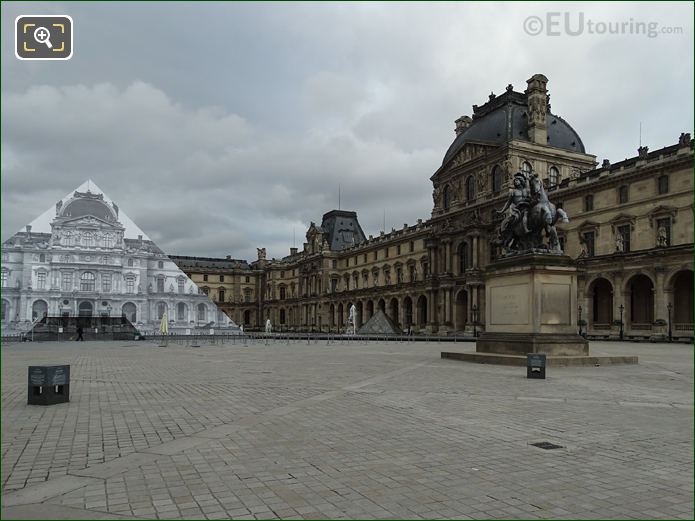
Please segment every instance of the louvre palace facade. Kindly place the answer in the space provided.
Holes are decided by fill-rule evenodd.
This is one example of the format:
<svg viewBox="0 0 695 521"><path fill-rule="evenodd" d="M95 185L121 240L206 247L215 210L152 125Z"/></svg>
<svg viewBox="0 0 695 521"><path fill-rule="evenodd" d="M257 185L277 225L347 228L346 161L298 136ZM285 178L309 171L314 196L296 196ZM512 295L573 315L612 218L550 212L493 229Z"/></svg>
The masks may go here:
<svg viewBox="0 0 695 521"><path fill-rule="evenodd" d="M50 222L50 229L36 230L30 224L3 244L1 273L2 297L2 334L25 331L45 317L83 317L92 327L101 324L99 319L124 317L142 332L158 331L163 314L167 313L172 333L199 328L227 328L235 326L155 244L141 235L130 238L120 218L118 205L104 199L104 194L88 191L76 191L56 204L54 217Z"/></svg>
<svg viewBox="0 0 695 521"><path fill-rule="evenodd" d="M530 78L523 93L508 85L501 95L490 94L488 101L455 121L455 138L432 177L433 201L431 217L375 236L364 234L355 212L334 210L324 214L320 225L311 222L302 251L292 248L288 257L267 260L264 248L258 250L258 258L252 262L230 258L170 257L236 322L248 328L260 328L269 317L275 330L344 331L350 307L356 305L358 327L380 309L407 331L466 335L485 328L485 268L501 254L491 241L502 218L495 210L504 207L513 174L518 171L535 172L543 179L550 200L568 213L571 222L558 224L558 234L565 253L575 259L580 271L578 292L581 320L585 331L592 335L617 336L621 321L626 337L660 334L669 322L676 336L691 337L693 328L693 142L689 133L674 134L674 144L655 151L641 146L634 157L612 163L587 152L578 133L551 109L546 77L538 74Z"/></svg>

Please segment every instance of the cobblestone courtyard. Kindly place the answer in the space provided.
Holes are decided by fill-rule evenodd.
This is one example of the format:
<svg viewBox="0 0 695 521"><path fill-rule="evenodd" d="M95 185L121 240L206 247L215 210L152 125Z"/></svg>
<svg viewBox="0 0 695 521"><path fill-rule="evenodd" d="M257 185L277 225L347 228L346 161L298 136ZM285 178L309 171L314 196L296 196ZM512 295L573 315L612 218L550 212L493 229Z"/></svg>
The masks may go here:
<svg viewBox="0 0 695 521"><path fill-rule="evenodd" d="M638 354L640 365L548 369L547 380L526 380L525 368L482 365L440 359L440 350L474 351L473 344L430 343L308 344L292 343L155 347L152 343L110 342L14 344L2 348L2 517L98 519L129 517L206 519L419 518L693 518L693 353L690 345L591 343L592 355ZM71 364L71 403L44 407L27 405L27 365ZM546 451L530 444L546 441L563 446Z"/></svg>

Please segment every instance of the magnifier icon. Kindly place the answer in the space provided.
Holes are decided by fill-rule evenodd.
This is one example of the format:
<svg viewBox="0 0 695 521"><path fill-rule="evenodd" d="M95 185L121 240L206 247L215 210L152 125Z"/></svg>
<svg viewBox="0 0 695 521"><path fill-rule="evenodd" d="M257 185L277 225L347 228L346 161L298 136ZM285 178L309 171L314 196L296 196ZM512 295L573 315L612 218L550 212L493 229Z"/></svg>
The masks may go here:
<svg viewBox="0 0 695 521"><path fill-rule="evenodd" d="M50 50L53 47L50 41L50 34L49 30L44 27L38 27L34 32L34 37L37 42L44 43Z"/></svg>

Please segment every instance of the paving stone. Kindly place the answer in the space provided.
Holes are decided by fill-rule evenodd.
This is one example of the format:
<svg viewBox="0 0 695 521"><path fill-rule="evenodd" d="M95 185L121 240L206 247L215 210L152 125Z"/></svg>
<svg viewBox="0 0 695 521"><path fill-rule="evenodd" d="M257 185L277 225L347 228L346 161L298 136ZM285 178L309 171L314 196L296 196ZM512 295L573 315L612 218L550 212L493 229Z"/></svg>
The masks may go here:
<svg viewBox="0 0 695 521"><path fill-rule="evenodd" d="M440 351L454 344L392 343L309 345L300 343L249 347L215 345L194 350L173 344L163 351L144 343L93 343L2 346L2 499L30 506L40 500L60 508L79 508L98 515L116 514L166 518L406 518L631 518L693 518L693 371L690 345L591 343L594 354L639 355L640 365L551 369L544 381L528 381L522 368L470 364L438 358ZM48 358L71 364L71 402L42 408L26 407L26 368ZM564 447L550 452L529 445L548 440ZM455 344L457 350L473 350L472 344Z"/></svg>

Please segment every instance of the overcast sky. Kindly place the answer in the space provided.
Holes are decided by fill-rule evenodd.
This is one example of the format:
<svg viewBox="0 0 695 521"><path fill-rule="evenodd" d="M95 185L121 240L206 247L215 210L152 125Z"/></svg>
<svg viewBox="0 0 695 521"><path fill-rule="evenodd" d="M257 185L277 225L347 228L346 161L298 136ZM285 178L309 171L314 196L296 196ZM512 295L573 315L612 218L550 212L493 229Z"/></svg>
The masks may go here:
<svg viewBox="0 0 695 521"><path fill-rule="evenodd" d="M385 210L387 230L430 217L432 202L430 180L454 136L454 120L510 83L522 92L530 75L543 72L548 78L553 112L565 118L581 136L588 152L615 162L636 154L642 122L642 142L652 150L675 143L680 133L693 131L693 3L479 4L379 4L165 3L60 3L2 2L2 241L84 181L91 177L161 248L170 253L255 259L256 247L267 247L269 258L286 255L295 235L300 249L310 220L320 223L323 213L337 207L340 183L343 209L356 210L365 233L378 235ZM70 14L74 22L74 55L70 61L44 62L18 61L14 55L14 19L19 14ZM584 33L573 36L564 31L562 13L557 35L528 35L524 28L538 29L528 17L537 16L547 25L547 12L569 12L570 29L575 31L583 13ZM589 34L588 23L624 22L626 34ZM631 21L656 24L672 33L629 34Z"/></svg>

